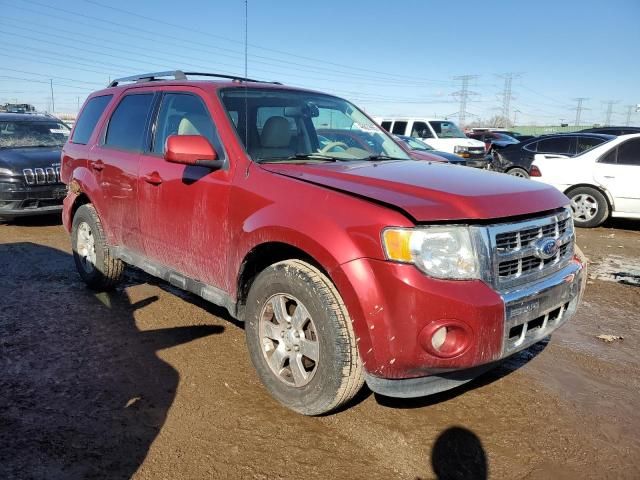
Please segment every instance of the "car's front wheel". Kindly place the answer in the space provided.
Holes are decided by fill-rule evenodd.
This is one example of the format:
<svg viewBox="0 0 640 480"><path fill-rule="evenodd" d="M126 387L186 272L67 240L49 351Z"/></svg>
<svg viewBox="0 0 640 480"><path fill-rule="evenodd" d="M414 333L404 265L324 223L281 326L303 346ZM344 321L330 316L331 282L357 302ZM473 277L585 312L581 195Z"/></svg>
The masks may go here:
<svg viewBox="0 0 640 480"><path fill-rule="evenodd" d="M574 224L578 227L590 228L599 226L609 217L609 208L607 200L601 192L593 188L587 187L579 187L566 193L571 202L571 207L573 214Z"/></svg>
<svg viewBox="0 0 640 480"><path fill-rule="evenodd" d="M329 279L315 267L299 260L289 260L274 264L259 274L251 286L246 303L246 339L251 359L262 382L273 396L284 405L297 412L307 415L319 415L335 409L351 399L360 389L364 382L364 370L359 356L350 318L339 294Z"/></svg>
<svg viewBox="0 0 640 480"><path fill-rule="evenodd" d="M86 204L79 207L74 216L71 231L73 255L78 273L85 283L90 287L97 290L107 290L114 287L121 279L125 265L121 260L111 257L99 217L93 205Z"/></svg>

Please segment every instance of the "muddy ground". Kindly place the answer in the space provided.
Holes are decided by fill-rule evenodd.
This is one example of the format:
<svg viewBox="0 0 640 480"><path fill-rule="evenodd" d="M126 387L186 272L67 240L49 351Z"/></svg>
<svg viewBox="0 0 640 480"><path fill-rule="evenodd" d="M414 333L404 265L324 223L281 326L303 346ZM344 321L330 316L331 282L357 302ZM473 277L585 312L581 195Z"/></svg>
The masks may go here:
<svg viewBox="0 0 640 480"><path fill-rule="evenodd" d="M243 328L217 308L139 272L128 269L126 285L110 294L96 294L86 289L75 272L67 236L55 217L0 224L0 478L114 478L163 479L219 478L289 479L326 478L400 479L481 478L487 470L491 479L567 479L640 478L640 222L613 222L602 228L578 231L579 244L591 261L591 276L583 305L577 316L549 341L523 352L502 367L457 390L429 398L409 401L379 397L365 390L345 411L319 418L307 418L288 411L272 400L256 378L245 349ZM624 337L609 344L596 337L602 334Z"/></svg>

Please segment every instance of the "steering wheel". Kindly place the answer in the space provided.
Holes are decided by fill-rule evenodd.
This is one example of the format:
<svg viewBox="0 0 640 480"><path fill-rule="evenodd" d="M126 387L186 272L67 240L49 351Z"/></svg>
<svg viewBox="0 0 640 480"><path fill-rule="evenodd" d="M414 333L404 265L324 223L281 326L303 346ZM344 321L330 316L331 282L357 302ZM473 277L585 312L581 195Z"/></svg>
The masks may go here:
<svg viewBox="0 0 640 480"><path fill-rule="evenodd" d="M320 153L327 153L334 149L336 147L340 147L346 150L349 148L348 145L342 142L337 141L333 141L324 146L320 151Z"/></svg>

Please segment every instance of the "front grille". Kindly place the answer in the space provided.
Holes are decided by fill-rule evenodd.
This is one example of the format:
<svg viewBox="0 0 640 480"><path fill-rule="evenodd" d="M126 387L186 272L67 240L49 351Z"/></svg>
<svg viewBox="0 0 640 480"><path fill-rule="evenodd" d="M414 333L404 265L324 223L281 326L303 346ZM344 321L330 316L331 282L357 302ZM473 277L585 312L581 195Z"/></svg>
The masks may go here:
<svg viewBox="0 0 640 480"><path fill-rule="evenodd" d="M480 158L484 158L484 157L486 153L484 148L482 147L469 147L468 152L470 157L475 159Z"/></svg>
<svg viewBox="0 0 640 480"><path fill-rule="evenodd" d="M498 287L508 287L534 280L560 268L568 262L573 254L574 233L571 215L569 210L564 210L557 214L507 225L497 225L489 228L492 247L493 262L494 272ZM546 240L554 240L556 252L545 252L541 250L541 244Z"/></svg>
<svg viewBox="0 0 640 480"><path fill-rule="evenodd" d="M24 178L27 185L35 185L50 184L61 183L60 172L60 167L55 167L50 167L42 168L24 169L23 172Z"/></svg>

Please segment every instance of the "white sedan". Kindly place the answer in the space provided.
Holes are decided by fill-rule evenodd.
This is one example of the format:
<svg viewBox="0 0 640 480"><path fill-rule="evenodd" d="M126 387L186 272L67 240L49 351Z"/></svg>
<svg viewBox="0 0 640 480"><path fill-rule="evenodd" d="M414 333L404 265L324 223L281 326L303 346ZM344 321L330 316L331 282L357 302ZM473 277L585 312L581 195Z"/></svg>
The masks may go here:
<svg viewBox="0 0 640 480"><path fill-rule="evenodd" d="M610 216L640 219L640 133L620 136L574 157L552 154L536 154L530 173L531 179L552 185L567 195L571 201L575 225L581 227L595 227L601 224Z"/></svg>

